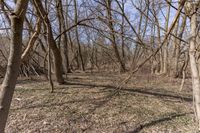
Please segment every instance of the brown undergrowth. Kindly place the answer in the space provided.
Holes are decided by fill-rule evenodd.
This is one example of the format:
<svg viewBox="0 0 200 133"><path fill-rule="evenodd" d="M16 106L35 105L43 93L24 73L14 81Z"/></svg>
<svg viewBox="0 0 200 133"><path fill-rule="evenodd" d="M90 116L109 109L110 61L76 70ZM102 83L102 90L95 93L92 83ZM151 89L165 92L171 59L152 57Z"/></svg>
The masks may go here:
<svg viewBox="0 0 200 133"><path fill-rule="evenodd" d="M34 78L34 80L20 79L15 91L6 130L7 133L83 133L139 133L137 132L145 133L195 133L196 129L193 111L192 110L192 97L191 84L189 79L187 79L183 90L179 93L179 88L181 83L181 79L175 79L167 77L160 77L152 75L137 75L133 77L129 83L120 90L116 95L112 95L118 83L126 74L122 75L105 73L75 73L68 75L67 85L55 85L55 92L50 94L50 87L47 81L40 78Z"/></svg>

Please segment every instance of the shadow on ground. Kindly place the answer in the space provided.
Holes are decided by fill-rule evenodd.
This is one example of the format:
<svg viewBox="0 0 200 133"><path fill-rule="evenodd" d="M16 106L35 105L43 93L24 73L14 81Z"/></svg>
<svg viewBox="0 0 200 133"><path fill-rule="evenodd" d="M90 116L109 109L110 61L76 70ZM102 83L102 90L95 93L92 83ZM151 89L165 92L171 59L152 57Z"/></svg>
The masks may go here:
<svg viewBox="0 0 200 133"><path fill-rule="evenodd" d="M68 82L64 85L56 85L54 93L48 93L50 89L46 85L42 88L38 87L26 88L21 87L16 89L16 93L23 94L25 91L27 95L32 94L33 96L36 94L42 94L44 95L39 95L38 99L32 99L32 101L28 101L20 105L12 107L11 111L15 112L35 110L39 110L43 111L43 109L50 110L53 108L64 108L64 112L70 112L70 116L65 119L72 121L76 124L80 119L84 119L90 121L90 123L93 123L90 117L93 117L93 115L98 115L99 111L103 108L104 114L108 109L112 110L114 107L121 110L121 107L123 110L123 104L125 104L125 101L120 98L125 97L132 98L136 97L136 99L142 97L148 98L146 100L156 99L160 101L164 101L172 103L174 102L179 104L177 105L186 104L191 104L192 100L191 95L185 94L181 94L173 92L173 90L166 90L159 88L144 87L140 87L122 88L117 90L116 86L107 84L100 83L96 84L95 82L91 83L80 81L74 81L72 82ZM119 132L136 133L140 132L144 129L154 126L160 123L167 122L179 117L184 117L193 113L188 110L179 111L173 110L174 111L169 111L165 114L156 114L157 112L153 110L154 115L147 120L148 117L142 120L132 123L128 120L121 123L130 124L129 127L119 131ZM80 113L80 108L74 111L71 106L76 104L75 108L79 108L79 106L82 106L87 110ZM134 110L128 115L136 116L138 112L134 112ZM138 100L134 106L140 106L140 100ZM141 116L145 109L140 111L140 108L137 108ZM83 131L89 131L92 125L90 125ZM43 100L45 96L47 98L49 97L53 98L50 100ZM20 82L22 85L27 83L25 81L24 82ZM57 100L60 98L62 99L63 96L65 100ZM115 105L121 104L122 101L122 105L115 107ZM90 96L92 95L99 95L96 97ZM71 95L75 95L74 98L70 97ZM125 112L126 112L129 107L125 108ZM76 96L76 93L80 93L78 92L82 93ZM42 100L39 102L33 102L38 100ZM31 83L35 83L38 81L34 81ZM170 104L166 106L173 106ZM121 99L120 101L115 99ZM131 109L134 109L132 106ZM78 97L83 96L84 97Z"/></svg>

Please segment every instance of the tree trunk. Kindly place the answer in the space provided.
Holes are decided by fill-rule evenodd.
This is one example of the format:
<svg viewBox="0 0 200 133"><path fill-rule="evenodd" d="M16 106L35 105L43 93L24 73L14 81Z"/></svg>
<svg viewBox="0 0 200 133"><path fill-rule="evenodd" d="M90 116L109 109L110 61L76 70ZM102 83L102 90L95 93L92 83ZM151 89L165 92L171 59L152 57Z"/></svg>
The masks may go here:
<svg viewBox="0 0 200 133"><path fill-rule="evenodd" d="M168 45L169 41L166 41L166 42L163 48L163 68L162 73L167 74L168 72ZM168 30L167 32L168 29L170 15L170 7L172 6L168 5L168 9L166 18L165 29L167 34ZM171 3L172 1L173 0L168 1Z"/></svg>
<svg viewBox="0 0 200 133"><path fill-rule="evenodd" d="M125 65L120 56L118 48L116 42L116 38L114 29L113 20L111 9L112 2L111 0L107 0L106 2L106 6L108 21L108 26L110 30L111 34L110 32L111 41L112 39L112 44L115 54L115 55L117 59L120 64L120 68L121 66L120 70L121 72L125 72L126 70Z"/></svg>
<svg viewBox="0 0 200 133"><path fill-rule="evenodd" d="M29 0L18 0L16 4L15 12L10 15L11 25L11 33L10 52L7 68L6 74L0 89L0 133L4 133L4 131L11 103L15 87L18 75L18 71L20 66L20 62L22 51L22 40L23 24L25 15Z"/></svg>
<svg viewBox="0 0 200 133"><path fill-rule="evenodd" d="M61 63L62 65L62 57L58 48L56 45L56 43L53 37L52 29L50 21L47 15L46 11L45 11L41 1L39 0L34 0L34 4L36 8L38 11L40 18L43 19L44 23L45 23L47 32L48 40L47 40L50 47L52 49L54 60L55 73L56 79L59 84L63 84L64 82L63 76L62 74L63 72L62 67Z"/></svg>
<svg viewBox="0 0 200 133"><path fill-rule="evenodd" d="M197 15L195 12L191 17L191 28L190 35L191 33L190 47L189 51L190 63L192 78L193 95L194 98L195 112L199 126L200 129L200 81L199 72L195 56L196 52L196 39L197 23Z"/></svg>
<svg viewBox="0 0 200 133"><path fill-rule="evenodd" d="M27 46L23 53L22 54L21 58L22 62L26 61L28 58L27 59L28 55L32 49L35 43L38 38L41 28L41 20L39 17L36 24L36 29L29 41Z"/></svg>
<svg viewBox="0 0 200 133"><path fill-rule="evenodd" d="M124 35L125 29L124 30L125 26L125 20L123 15L122 17L121 30L121 34L122 48L121 50L122 54L122 62L125 69L126 69L126 65L125 62L126 64L125 51L125 39ZM125 4L124 0L122 0L122 9L123 11L121 12L125 12ZM123 67L122 70L123 72Z"/></svg>
<svg viewBox="0 0 200 133"><path fill-rule="evenodd" d="M175 52L175 62L174 66L175 64L174 69L175 67L174 72L174 77L180 77L178 67L180 65L178 65L180 54L180 50L181 40L176 39L175 42L175 47L176 45ZM185 28L186 24L187 17L184 15L182 18L182 20L181 27L179 27L180 31L178 31L178 37L181 38L182 38Z"/></svg>
<svg viewBox="0 0 200 133"><path fill-rule="evenodd" d="M61 37L61 41L63 49L64 61L63 59L64 63L64 67L65 73L70 72L69 61L69 54L68 56L69 52L68 47L68 42L67 33L64 33ZM57 0L57 7L58 17L60 25L60 33L61 33L66 30L66 26L64 17L63 12L63 7L62 0Z"/></svg>
<svg viewBox="0 0 200 133"><path fill-rule="evenodd" d="M76 38L78 46L78 54L80 58L82 70L85 71L85 67L83 59L81 46L79 38L78 27L77 25L75 30L77 31L75 31L76 33ZM76 25L78 22L78 15L77 6L77 2L78 1L74 0L74 4L75 16L75 21Z"/></svg>

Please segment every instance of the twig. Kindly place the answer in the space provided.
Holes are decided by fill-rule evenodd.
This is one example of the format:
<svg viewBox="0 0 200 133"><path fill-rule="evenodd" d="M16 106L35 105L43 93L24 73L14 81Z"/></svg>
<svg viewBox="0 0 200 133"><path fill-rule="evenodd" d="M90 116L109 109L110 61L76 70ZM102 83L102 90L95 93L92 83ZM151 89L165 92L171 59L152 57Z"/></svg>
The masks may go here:
<svg viewBox="0 0 200 133"><path fill-rule="evenodd" d="M123 86L128 83L128 82L135 73L148 61L157 54L165 43L168 38L168 37L172 31L178 19L183 8L186 1L187 0L183 0L179 7L174 19L166 35L165 36L164 40L163 41L159 47L158 47L154 53L153 53L146 59L140 64L137 66L137 68L132 71L127 78L126 78L118 85L117 90L120 90L122 87Z"/></svg>

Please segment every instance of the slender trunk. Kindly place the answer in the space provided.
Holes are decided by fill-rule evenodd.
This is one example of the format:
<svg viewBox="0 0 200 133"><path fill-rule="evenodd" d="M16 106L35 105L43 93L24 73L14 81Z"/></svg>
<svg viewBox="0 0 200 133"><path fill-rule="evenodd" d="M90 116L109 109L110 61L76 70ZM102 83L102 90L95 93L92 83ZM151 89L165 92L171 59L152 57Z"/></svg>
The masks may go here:
<svg viewBox="0 0 200 133"><path fill-rule="evenodd" d="M141 55L142 54L140 54L142 49L141 48L139 45L141 44L137 44L136 42L136 44L133 57L132 61L132 65L131 65L133 70L134 68L135 70L135 66L136 67ZM140 35L141 37L141 31L143 18L143 14L141 13L140 12L140 17L139 21L138 32L137 31L139 37ZM139 42L139 38L137 38L138 40L137 41Z"/></svg>
<svg viewBox="0 0 200 133"><path fill-rule="evenodd" d="M151 55L154 51L153 47L154 49L155 37L156 32L155 34L156 29L155 31L156 27L153 23L152 25L151 30L152 35L151 33L151 47L152 51L151 49ZM156 61L156 57L152 59L151 72L151 74L154 74L159 72L159 69L158 71L159 67L158 61Z"/></svg>
<svg viewBox="0 0 200 133"><path fill-rule="evenodd" d="M36 29L29 41L28 44L21 57L22 62L25 61L26 61L26 60L28 56L28 55L32 49L35 43L38 38L41 28L41 21L40 17L37 21L36 25Z"/></svg>
<svg viewBox="0 0 200 133"><path fill-rule="evenodd" d="M176 47L175 52L175 72L174 70L175 77L180 77L179 72L179 68L178 70L179 65L178 65L180 54L180 50L181 40L176 39L175 43ZM183 37L183 34L185 29L187 17L184 15L182 18L182 22L180 28L179 26L180 31L178 33L178 37L181 38Z"/></svg>
<svg viewBox="0 0 200 133"><path fill-rule="evenodd" d="M10 49L10 53L8 61L7 69L6 74L0 89L0 133L4 133L4 131L11 103L14 92L15 87L18 75L18 71L20 66L20 62L22 51L22 40L23 24L25 15L28 4L28 0L18 0L16 4L15 12L10 15L11 25L11 36Z"/></svg>
<svg viewBox="0 0 200 133"><path fill-rule="evenodd" d="M111 34L110 32L110 36L112 40L112 45L117 59L120 64L120 71L123 72L126 70L125 66L120 56L118 48L116 42L115 32L114 30L113 19L111 9L111 5L112 1L111 0L107 0L109 1L106 1L106 6L108 21L108 26L110 30Z"/></svg>
<svg viewBox="0 0 200 133"><path fill-rule="evenodd" d="M166 41L166 42L163 48L164 48L163 51L163 68L162 73L167 74L168 70L168 47L169 41ZM168 28L170 15L170 10L171 6L169 5L168 4L168 9L166 19L165 27L166 33L168 32ZM171 3L172 1L173 0L168 1Z"/></svg>
<svg viewBox="0 0 200 133"><path fill-rule="evenodd" d="M78 27L79 26L76 26L76 32L75 30L76 34L76 38L78 46L78 54L80 58L82 70L85 71L85 68L83 58L81 46L79 38ZM77 2L78 1L74 0L74 4L75 16L75 21L76 25L78 22L78 15L77 6Z"/></svg>
<svg viewBox="0 0 200 133"><path fill-rule="evenodd" d="M68 52L69 54L68 50L69 52L68 47L68 42L67 33L64 33L61 37L61 41L63 49L64 59L64 67L66 74L69 70L70 72L69 61L69 57ZM57 8L58 16L59 20L58 18L60 25L60 33L61 33L66 30L65 19L64 20L63 10L62 5L63 7L62 0L57 0Z"/></svg>
<svg viewBox="0 0 200 133"><path fill-rule="evenodd" d="M52 49L54 60L55 73L56 79L59 84L63 84L64 83L63 74L62 76L63 71L62 67L61 63L62 65L62 57L58 48L56 45L56 43L53 37L52 29L50 21L47 15L46 11L45 11L41 1L39 0L34 0L34 5L38 11L40 18L43 19L44 22L46 27L47 33L47 38L48 38L47 40L50 47Z"/></svg>
<svg viewBox="0 0 200 133"><path fill-rule="evenodd" d="M163 72L163 67L164 65L163 65L163 51L161 47L160 51L159 51L159 65L161 65L159 66L159 72L161 74ZM161 45L162 42L161 42L160 26L159 25L157 26L158 42ZM158 23L159 24L159 23Z"/></svg>
<svg viewBox="0 0 200 133"><path fill-rule="evenodd" d="M52 80L51 69L51 49L49 45L48 48L48 78L51 89L51 93L55 92L54 91L54 85Z"/></svg>
<svg viewBox="0 0 200 133"><path fill-rule="evenodd" d="M121 50L122 54L122 61L123 65L125 68L126 70L126 64L125 66L126 61L125 56L125 43L124 32L125 28L124 30L125 22L124 16L122 16L122 21L121 30L121 34L122 48ZM122 12L126 12L124 10L125 6L124 8L125 5L124 0L122 0Z"/></svg>
<svg viewBox="0 0 200 133"><path fill-rule="evenodd" d="M70 33L72 32L68 31L67 33L69 44L68 48L72 50L70 51L75 54L75 51L73 45L72 38ZM66 9L66 13L65 17L66 23L66 29L70 28L69 27L69 23L68 14L67 14L69 9L68 8L68 0L66 0L66 5L67 3ZM69 51L69 50L68 49L68 51ZM71 66L70 65L70 67L71 67Z"/></svg>
<svg viewBox="0 0 200 133"><path fill-rule="evenodd" d="M156 43L158 43L159 47L158 45L159 48L162 43L161 38L161 33L160 24L158 18L156 17L158 13L155 11L156 10L153 10L154 15L156 24L157 34L158 37ZM160 48L159 53L159 61L158 66L159 64L159 69L158 73L161 74L163 70L163 50L164 49ZM152 7L153 5L153 9L155 8L155 4L156 4L154 0L152 4L153 4Z"/></svg>
<svg viewBox="0 0 200 133"><path fill-rule="evenodd" d="M196 37L197 21L197 16L195 12L191 17L191 30L190 34L191 34L190 46L189 55L190 59L190 63L192 78L193 94L195 107L195 111L197 119L197 120L200 128L200 79L199 75L198 68L195 56L196 52Z"/></svg>
<svg viewBox="0 0 200 133"><path fill-rule="evenodd" d="M173 66L171 66L173 71L172 72L173 77L175 77L175 79L178 75L178 64L179 56L180 48L180 44L178 44L178 39L174 37L174 39L173 50L171 51L173 51L171 59L172 60L175 62L171 64ZM175 35L178 36L179 23L180 17L179 18L179 19L176 24L174 32Z"/></svg>

